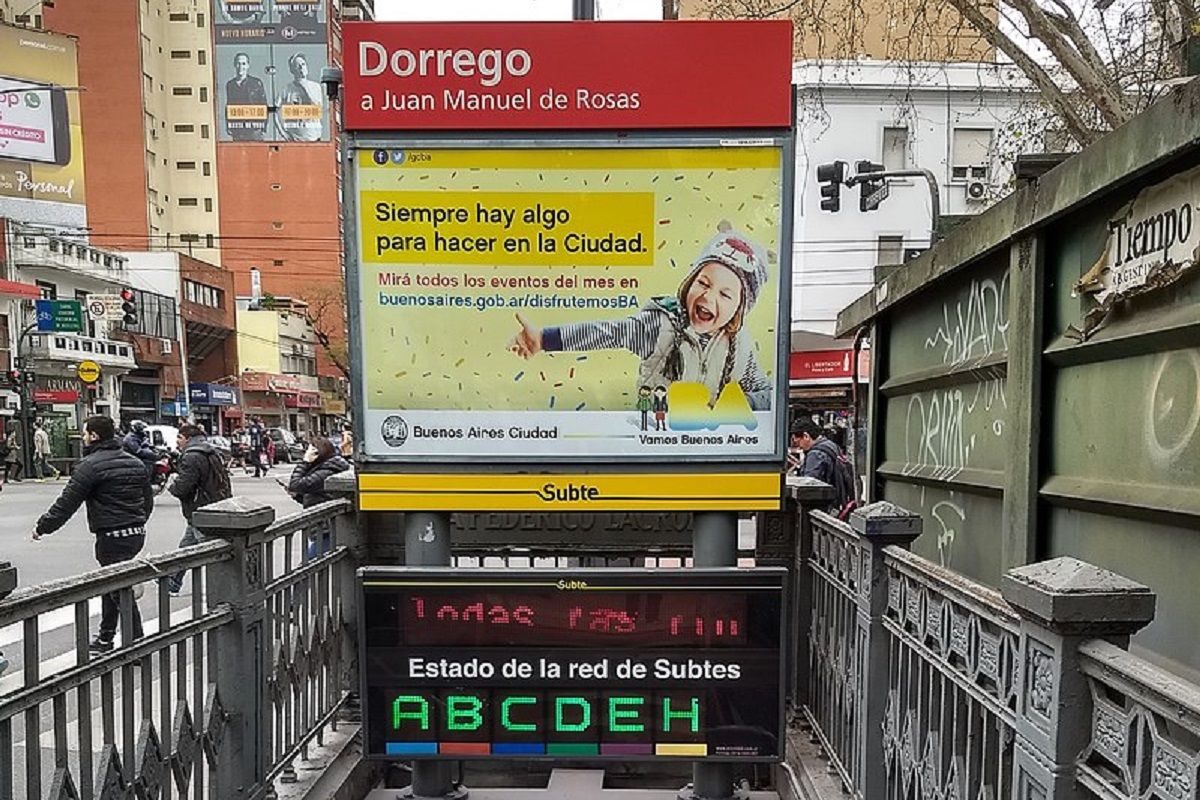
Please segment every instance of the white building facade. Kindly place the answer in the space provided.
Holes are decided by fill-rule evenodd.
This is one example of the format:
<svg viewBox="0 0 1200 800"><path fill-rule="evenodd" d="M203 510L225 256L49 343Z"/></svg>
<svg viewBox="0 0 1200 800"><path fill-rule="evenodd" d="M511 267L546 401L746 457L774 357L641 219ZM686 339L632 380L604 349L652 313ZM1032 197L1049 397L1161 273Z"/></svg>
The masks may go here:
<svg viewBox="0 0 1200 800"><path fill-rule="evenodd" d="M799 62L793 67L798 96L798 118L792 311L792 331L813 344L833 332L837 313L874 285L878 269L897 265L929 245L931 230L930 193L923 178L890 181L890 196L873 212L859 212L860 188L842 188L840 212L821 211L817 166L838 160L847 162L847 175L854 174L856 160L882 163L887 170L930 169L938 182L942 217L979 213L1008 191L1013 160L1021 153L1042 149L1045 118L1034 92L1014 65L962 63L902 65L878 61L836 62Z"/></svg>
<svg viewBox="0 0 1200 800"><path fill-rule="evenodd" d="M56 458L68 457L66 431L77 431L86 415L99 414L119 418L121 402L121 378L136 367L135 352L129 343L110 336L110 327L119 324L90 320L84 311L82 333L41 332L32 328L35 318L33 298L11 296L0 299L11 365L20 358L23 370L36 376L31 392L38 415L50 431ZM40 300L79 300L85 309L89 294L118 294L128 283L127 261L113 252L91 247L78 236L62 236L8 220L0 222L6 278L16 286L34 287ZM94 384L86 384L77 377L77 367L81 361L94 361L101 369L101 378ZM19 406L19 394L10 386L0 390L5 415L12 417Z"/></svg>

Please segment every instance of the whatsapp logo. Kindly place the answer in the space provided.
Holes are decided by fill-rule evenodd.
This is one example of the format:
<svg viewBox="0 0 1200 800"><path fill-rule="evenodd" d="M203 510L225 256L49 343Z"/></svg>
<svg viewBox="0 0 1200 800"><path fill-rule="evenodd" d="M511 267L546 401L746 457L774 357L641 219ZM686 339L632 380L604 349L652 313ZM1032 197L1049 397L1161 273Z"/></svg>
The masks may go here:
<svg viewBox="0 0 1200 800"><path fill-rule="evenodd" d="M42 102L39 96L33 92L29 92L24 95L25 105L29 108L34 109L39 108Z"/></svg>

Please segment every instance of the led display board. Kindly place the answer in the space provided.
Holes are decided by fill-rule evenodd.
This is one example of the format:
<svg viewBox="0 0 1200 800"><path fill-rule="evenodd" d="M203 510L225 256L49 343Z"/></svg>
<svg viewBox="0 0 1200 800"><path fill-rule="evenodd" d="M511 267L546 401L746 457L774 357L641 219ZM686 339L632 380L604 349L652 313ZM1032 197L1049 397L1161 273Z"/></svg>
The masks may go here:
<svg viewBox="0 0 1200 800"><path fill-rule="evenodd" d="M360 570L363 615L361 656L367 755L379 758L544 758L650 760L663 758L771 762L782 757L784 715L782 636L785 569L723 569L662 572L647 570L519 570L455 572L449 569L370 567Z"/></svg>

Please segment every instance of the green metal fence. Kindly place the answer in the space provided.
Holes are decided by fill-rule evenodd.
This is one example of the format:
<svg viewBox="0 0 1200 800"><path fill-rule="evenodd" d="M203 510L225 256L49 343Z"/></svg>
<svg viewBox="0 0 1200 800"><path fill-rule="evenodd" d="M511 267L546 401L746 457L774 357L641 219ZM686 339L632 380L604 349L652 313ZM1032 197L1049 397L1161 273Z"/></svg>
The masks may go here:
<svg viewBox="0 0 1200 800"><path fill-rule="evenodd" d="M1035 178L1020 180L1013 195L954 231L937 247L889 276L839 316L840 335L870 325L874 351L867 469L872 499L887 499L921 514L925 532L912 548L920 555L994 586L1006 570L1039 559L1070 555L1152 585L1159 594L1160 612L1134 644L1159 662L1194 677L1200 669L1200 637L1194 636L1200 605L1193 565L1200 563L1200 274L1199 253L1152 271L1151 282L1163 285L1116 303L1099 328L1088 330L1101 316L1096 299L1076 286L1111 248L1110 221L1122 219L1138 194L1196 168L1200 161L1200 85L1193 81L1094 146Z"/></svg>

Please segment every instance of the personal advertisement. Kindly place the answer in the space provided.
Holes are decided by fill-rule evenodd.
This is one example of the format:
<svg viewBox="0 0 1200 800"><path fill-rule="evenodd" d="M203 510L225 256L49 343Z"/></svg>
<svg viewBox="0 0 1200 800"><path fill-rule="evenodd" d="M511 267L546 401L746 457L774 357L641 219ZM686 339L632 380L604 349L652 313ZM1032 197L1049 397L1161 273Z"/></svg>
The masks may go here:
<svg viewBox="0 0 1200 800"><path fill-rule="evenodd" d="M329 140L329 108L325 93L319 81L322 69L328 66L326 0L292 0L249 0L245 2L214 1L214 52L219 138L223 141L246 142L318 142Z"/></svg>
<svg viewBox="0 0 1200 800"><path fill-rule="evenodd" d="M571 575L509 570L454 577L445 570L366 568L361 574L363 706L367 756L383 758L522 758L550 756L621 761L678 758L697 760L778 761L783 747L782 630L785 570L771 569L673 572L573 571Z"/></svg>
<svg viewBox="0 0 1200 800"><path fill-rule="evenodd" d="M364 149L357 152L358 270L366 456L383 460L482 459L673 461L690 459L766 461L776 455L781 381L778 343L788 276L781 260L784 153L780 142L761 140L736 146L442 149Z"/></svg>
<svg viewBox="0 0 1200 800"><path fill-rule="evenodd" d="M12 217L33 223L75 228L86 227L83 163L83 141L78 95L76 42L68 37L36 31L0 26L0 216Z"/></svg>

